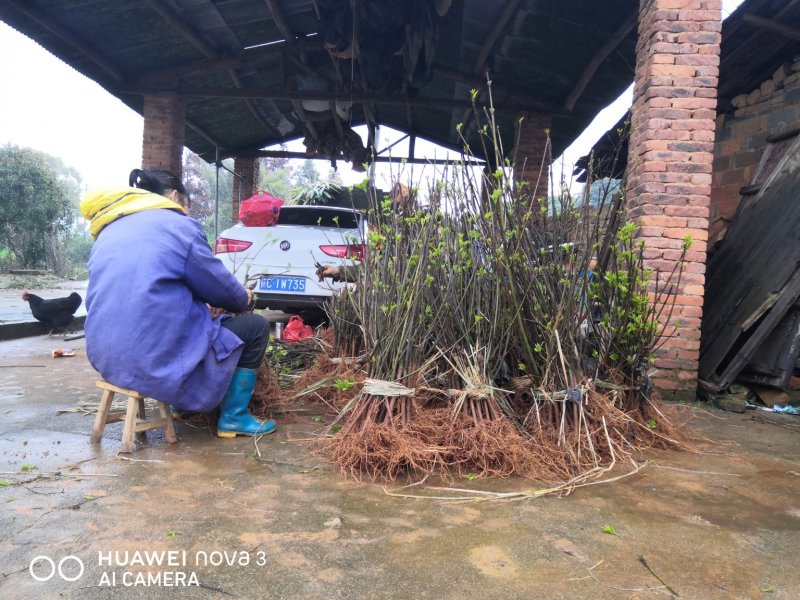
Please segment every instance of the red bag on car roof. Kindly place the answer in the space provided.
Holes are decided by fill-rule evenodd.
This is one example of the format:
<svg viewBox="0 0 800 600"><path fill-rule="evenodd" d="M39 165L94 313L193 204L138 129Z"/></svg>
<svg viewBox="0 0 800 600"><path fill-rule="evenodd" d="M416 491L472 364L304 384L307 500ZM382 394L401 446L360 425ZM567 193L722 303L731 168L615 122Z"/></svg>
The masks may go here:
<svg viewBox="0 0 800 600"><path fill-rule="evenodd" d="M239 209L239 220L246 226L255 227L273 225L277 221L280 209L283 203L282 200L262 191L241 202Z"/></svg>

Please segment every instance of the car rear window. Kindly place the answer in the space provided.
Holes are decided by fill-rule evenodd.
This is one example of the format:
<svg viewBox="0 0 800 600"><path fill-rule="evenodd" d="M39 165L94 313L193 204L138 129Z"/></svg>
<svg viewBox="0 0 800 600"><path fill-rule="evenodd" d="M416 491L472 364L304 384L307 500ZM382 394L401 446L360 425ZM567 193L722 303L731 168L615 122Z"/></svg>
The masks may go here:
<svg viewBox="0 0 800 600"><path fill-rule="evenodd" d="M315 209L282 207L279 213L277 225L296 225L330 227L336 227L346 229L358 229L358 215L352 211L345 210L341 211L326 209Z"/></svg>

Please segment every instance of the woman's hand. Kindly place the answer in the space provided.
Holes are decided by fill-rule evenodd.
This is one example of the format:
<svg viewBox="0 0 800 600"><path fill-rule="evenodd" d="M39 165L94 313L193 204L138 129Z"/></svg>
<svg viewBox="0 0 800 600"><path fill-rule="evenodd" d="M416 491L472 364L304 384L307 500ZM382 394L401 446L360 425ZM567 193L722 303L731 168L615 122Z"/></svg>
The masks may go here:
<svg viewBox="0 0 800 600"><path fill-rule="evenodd" d="M321 282L326 278L330 278L334 282L339 282L341 279L341 273L338 265L330 265L326 266L318 266L316 273L320 282Z"/></svg>
<svg viewBox="0 0 800 600"><path fill-rule="evenodd" d="M247 305L244 311L246 311L253 305L254 299L254 293L252 289L244 287L247 297ZM211 305L207 305L210 311L212 320L227 310L217 307L212 307Z"/></svg>

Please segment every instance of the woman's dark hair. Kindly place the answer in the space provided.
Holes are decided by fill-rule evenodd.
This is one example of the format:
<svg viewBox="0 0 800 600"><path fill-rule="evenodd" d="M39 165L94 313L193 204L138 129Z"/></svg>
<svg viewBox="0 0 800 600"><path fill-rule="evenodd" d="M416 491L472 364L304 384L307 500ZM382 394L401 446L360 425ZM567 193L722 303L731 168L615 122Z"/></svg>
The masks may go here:
<svg viewBox="0 0 800 600"><path fill-rule="evenodd" d="M156 194L163 195L171 190L176 190L185 196L186 190L180 179L170 172L165 170L156 170L134 169L129 176L129 186L146 190Z"/></svg>

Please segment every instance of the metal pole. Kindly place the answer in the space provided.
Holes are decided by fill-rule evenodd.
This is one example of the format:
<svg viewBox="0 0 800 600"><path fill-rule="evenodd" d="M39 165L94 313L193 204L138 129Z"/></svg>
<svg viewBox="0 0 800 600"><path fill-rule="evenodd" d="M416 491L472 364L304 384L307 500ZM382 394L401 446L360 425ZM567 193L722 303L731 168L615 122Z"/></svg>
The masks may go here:
<svg viewBox="0 0 800 600"><path fill-rule="evenodd" d="M214 233L214 239L217 240L219 233L219 171L220 167L219 154L219 147L215 145L215 159L216 173L215 196L215 210Z"/></svg>
<svg viewBox="0 0 800 600"><path fill-rule="evenodd" d="M368 174L369 183L369 187L375 189L375 175L376 163L377 154L381 153L377 151L378 142L379 144L380 126L376 125L374 129L374 143L373 150L376 154L376 156L372 156L372 162L371 162ZM389 149L386 148L380 152Z"/></svg>

